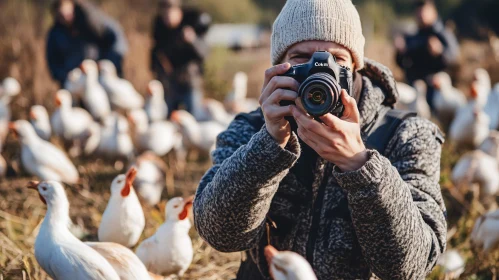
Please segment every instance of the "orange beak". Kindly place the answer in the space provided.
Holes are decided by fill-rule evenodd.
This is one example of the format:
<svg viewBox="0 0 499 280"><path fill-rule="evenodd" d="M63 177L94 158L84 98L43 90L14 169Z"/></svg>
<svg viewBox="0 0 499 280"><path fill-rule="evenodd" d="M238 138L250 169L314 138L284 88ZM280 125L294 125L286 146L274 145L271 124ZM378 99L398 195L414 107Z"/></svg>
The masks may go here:
<svg viewBox="0 0 499 280"><path fill-rule="evenodd" d="M15 122L9 122L8 126L9 130L13 133L15 137L19 137L18 136L17 130Z"/></svg>
<svg viewBox="0 0 499 280"><path fill-rule="evenodd" d="M80 66L79 67L83 74L86 74L85 68L83 64L84 63L80 64Z"/></svg>
<svg viewBox="0 0 499 280"><path fill-rule="evenodd" d="M138 172L136 167L132 166L128 171L126 175L125 184L121 192L121 194L123 197L127 197L130 193L133 186L134 185L132 185Z"/></svg>
<svg viewBox="0 0 499 280"><path fill-rule="evenodd" d="M185 199L184 200L184 207L182 211L179 215L179 220L184 220L187 218L191 208L192 208L194 199L194 196L191 196Z"/></svg>
<svg viewBox="0 0 499 280"><path fill-rule="evenodd" d="M270 267L271 262L272 264L272 259L278 254L278 250L271 245L267 245L264 250L264 254L268 264L269 264Z"/></svg>
<svg viewBox="0 0 499 280"><path fill-rule="evenodd" d="M40 200L46 205L47 204L45 199L43 197L39 192L38 189L38 185L41 183L38 181L30 181L28 184L27 188L36 190L38 192Z"/></svg>
<svg viewBox="0 0 499 280"><path fill-rule="evenodd" d="M55 99L55 103L57 107L59 107L63 104L62 103L60 96L56 95Z"/></svg>
<svg viewBox="0 0 499 280"><path fill-rule="evenodd" d="M35 120L37 120L37 117L34 111L32 110L30 110L30 114L29 115L30 119Z"/></svg>
<svg viewBox="0 0 499 280"><path fill-rule="evenodd" d="M473 99L477 99L479 94L478 93L477 87L475 83L472 83L471 88L471 94L470 94Z"/></svg>
<svg viewBox="0 0 499 280"><path fill-rule="evenodd" d="M172 112L170 117L171 121L178 122L180 121L180 113L179 115L178 111L174 111Z"/></svg>
<svg viewBox="0 0 499 280"><path fill-rule="evenodd" d="M440 79L439 79L436 77L434 77L432 82L434 87L434 88L439 89L441 88L441 84Z"/></svg>
<svg viewBox="0 0 499 280"><path fill-rule="evenodd" d="M152 96L153 95L153 91L151 86L149 84L147 87L147 94L148 96Z"/></svg>

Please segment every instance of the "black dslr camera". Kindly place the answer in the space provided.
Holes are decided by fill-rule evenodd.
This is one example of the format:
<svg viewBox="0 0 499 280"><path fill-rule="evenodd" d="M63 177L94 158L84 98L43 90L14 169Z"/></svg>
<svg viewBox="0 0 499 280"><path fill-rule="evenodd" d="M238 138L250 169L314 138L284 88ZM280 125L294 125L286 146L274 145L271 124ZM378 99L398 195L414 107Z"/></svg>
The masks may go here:
<svg viewBox="0 0 499 280"><path fill-rule="evenodd" d="M328 52L323 51L319 51L314 53L312 57L308 63L296 65L281 76L285 76L292 77L300 83L298 95L301 100L305 110L313 117L318 117L330 113L338 117L343 115L344 107L340 97L341 89L345 89L350 96L352 94L353 80L351 70L336 63L335 57ZM288 105L291 103L283 101L280 105Z"/></svg>

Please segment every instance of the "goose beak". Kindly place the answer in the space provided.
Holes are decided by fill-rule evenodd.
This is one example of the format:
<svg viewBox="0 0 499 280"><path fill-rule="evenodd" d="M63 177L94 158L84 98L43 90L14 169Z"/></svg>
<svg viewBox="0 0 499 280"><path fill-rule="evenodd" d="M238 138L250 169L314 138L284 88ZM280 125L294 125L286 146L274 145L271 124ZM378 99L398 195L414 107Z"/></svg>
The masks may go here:
<svg viewBox="0 0 499 280"><path fill-rule="evenodd" d="M184 220L188 217L191 207L192 209L194 198L194 196L187 197L189 198L184 199L184 206L182 211L179 215L179 220Z"/></svg>
<svg viewBox="0 0 499 280"><path fill-rule="evenodd" d="M36 113L32 110L30 110L30 112L29 116L31 120L35 120L36 122L37 118Z"/></svg>
<svg viewBox="0 0 499 280"><path fill-rule="evenodd" d="M274 257L278 254L278 250L274 247L271 245L269 245L265 247L264 252L265 257L269 265L271 264Z"/></svg>
<svg viewBox="0 0 499 280"><path fill-rule="evenodd" d="M132 166L128 171L126 175L125 184L124 188L122 189L121 194L123 197L127 197L130 193L133 186L134 185L132 185L134 181L138 171L136 167Z"/></svg>
<svg viewBox="0 0 499 280"><path fill-rule="evenodd" d="M47 204L45 198L39 193L38 186L41 183L38 181L30 181L28 184L27 188L32 189L37 191L40 199L45 205Z"/></svg>
<svg viewBox="0 0 499 280"><path fill-rule="evenodd" d="M80 64L79 69L80 67L81 72L84 74L86 74L86 71L84 65L82 64L84 63Z"/></svg>
<svg viewBox="0 0 499 280"><path fill-rule="evenodd" d="M441 88L441 82L439 78L438 77L434 77L432 83L434 87L434 88L439 89Z"/></svg>
<svg viewBox="0 0 499 280"><path fill-rule="evenodd" d="M153 86L149 85L147 87L147 95L149 96L153 96L153 92L152 87Z"/></svg>
<svg viewBox="0 0 499 280"><path fill-rule="evenodd" d="M17 130L17 128L15 122L9 122L8 126L9 130L13 133L16 138L19 136Z"/></svg>
<svg viewBox="0 0 499 280"><path fill-rule="evenodd" d="M60 97L61 96L56 95L55 99L55 103L57 107L60 107L62 105L62 101Z"/></svg>
<svg viewBox="0 0 499 280"><path fill-rule="evenodd" d="M174 122L179 122L180 120L180 113L179 115L178 111L173 111L171 114L170 119Z"/></svg>
<svg viewBox="0 0 499 280"><path fill-rule="evenodd" d="M476 99L477 99L479 94L478 95L478 91L477 86L475 81L471 86L471 98Z"/></svg>

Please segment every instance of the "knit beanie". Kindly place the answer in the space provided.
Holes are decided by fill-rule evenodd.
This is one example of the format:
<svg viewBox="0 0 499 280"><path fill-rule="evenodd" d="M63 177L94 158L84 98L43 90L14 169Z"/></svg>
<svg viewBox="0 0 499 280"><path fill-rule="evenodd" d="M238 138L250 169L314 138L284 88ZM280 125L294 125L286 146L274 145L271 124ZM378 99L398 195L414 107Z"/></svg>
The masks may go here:
<svg viewBox="0 0 499 280"><path fill-rule="evenodd" d="M272 32L271 45L271 57L273 66L280 63L288 49L296 43L304 41L315 40L333 42L341 45L348 49L352 55L356 70L364 68L364 51L365 39L362 33L362 28L359 15L351 0L288 0L274 23Z"/></svg>

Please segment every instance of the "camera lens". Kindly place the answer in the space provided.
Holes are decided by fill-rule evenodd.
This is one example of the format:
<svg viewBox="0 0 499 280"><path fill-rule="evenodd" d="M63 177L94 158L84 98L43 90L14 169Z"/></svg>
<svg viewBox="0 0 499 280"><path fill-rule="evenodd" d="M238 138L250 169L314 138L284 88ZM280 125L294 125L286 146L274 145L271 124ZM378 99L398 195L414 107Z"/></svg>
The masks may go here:
<svg viewBox="0 0 499 280"><path fill-rule="evenodd" d="M332 111L338 104L341 88L339 84L332 75L324 72L319 73L316 73L308 77L301 85L299 91L299 95L306 111L311 115L315 117L324 115Z"/></svg>

